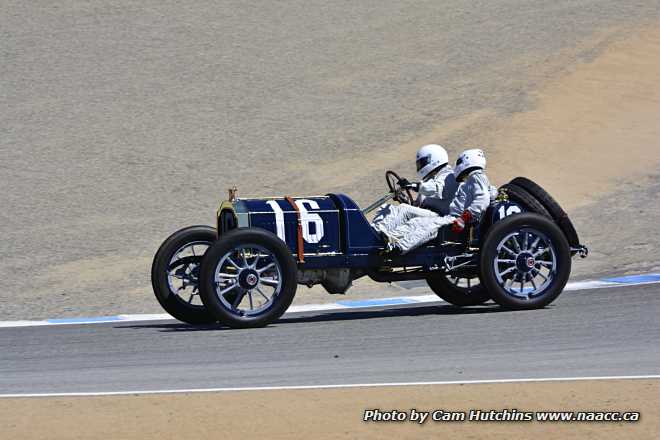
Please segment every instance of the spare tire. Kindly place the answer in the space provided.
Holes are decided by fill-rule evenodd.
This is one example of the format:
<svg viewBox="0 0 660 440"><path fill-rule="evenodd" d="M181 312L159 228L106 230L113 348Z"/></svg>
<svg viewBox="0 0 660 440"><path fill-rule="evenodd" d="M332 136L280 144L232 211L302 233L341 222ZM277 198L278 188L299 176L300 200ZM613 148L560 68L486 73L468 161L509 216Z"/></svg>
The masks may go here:
<svg viewBox="0 0 660 440"><path fill-rule="evenodd" d="M546 209L565 235L570 246L577 246L580 244L577 232L568 215L561 207L557 201L539 185L527 178L523 177L516 177L509 183L523 188L537 199Z"/></svg>
<svg viewBox="0 0 660 440"><path fill-rule="evenodd" d="M539 202L536 197L523 188L513 183L502 185L501 189L505 191L510 200L521 206L525 211L529 212L536 213L550 219L553 218L544 205Z"/></svg>

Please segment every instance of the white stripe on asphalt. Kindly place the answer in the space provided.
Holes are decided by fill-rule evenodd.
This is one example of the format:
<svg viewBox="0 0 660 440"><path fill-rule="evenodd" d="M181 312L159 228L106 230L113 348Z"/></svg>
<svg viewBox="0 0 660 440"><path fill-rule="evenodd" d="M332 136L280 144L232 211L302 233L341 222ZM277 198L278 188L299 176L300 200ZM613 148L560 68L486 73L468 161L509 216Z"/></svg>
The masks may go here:
<svg viewBox="0 0 660 440"><path fill-rule="evenodd" d="M583 381L659 379L660 375L651 374L649 375L611 376L576 377L532 378L510 379L470 380L454 381L401 382L383 383L367 383L285 386L244 387L228 388L169 389L153 390L140 390L105 392L44 393L6 394L0 394L0 398L45 397L73 397L96 396L115 396L143 394L173 394L196 393L225 392L252 391L299 390L328 389L386 387L424 386L435 385L454 385L487 384L525 383L542 382Z"/></svg>
<svg viewBox="0 0 660 440"><path fill-rule="evenodd" d="M429 295L407 296L358 300L347 300L336 303L300 305L290 306L286 313L317 312L343 310L352 310L361 308L376 307L386 308L412 304L440 303L445 302L435 295ZM64 325L75 325L120 322L134 322L164 320L173 320L169 314L120 314L122 315L87 318L69 318L34 321L27 320L11 321L0 321L0 328ZM565 286L564 291L576 291L640 285L655 284L660 283L660 274L643 274L613 279L619 281L599 280L571 282ZM630 277L630 281L624 280Z"/></svg>

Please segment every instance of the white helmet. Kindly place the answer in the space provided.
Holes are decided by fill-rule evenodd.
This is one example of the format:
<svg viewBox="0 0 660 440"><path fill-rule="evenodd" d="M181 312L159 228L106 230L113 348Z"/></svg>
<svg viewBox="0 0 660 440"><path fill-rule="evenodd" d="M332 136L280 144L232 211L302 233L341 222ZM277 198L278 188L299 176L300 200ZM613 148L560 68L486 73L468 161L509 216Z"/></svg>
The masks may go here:
<svg viewBox="0 0 660 440"><path fill-rule="evenodd" d="M447 151L442 146L435 144L431 144L420 147L416 155L416 162L418 177L423 180L429 173L438 167L445 165L449 162Z"/></svg>
<svg viewBox="0 0 660 440"><path fill-rule="evenodd" d="M457 179L467 170L480 169L485 169L486 165L486 158L484 152L480 149L470 149L462 152L458 158L456 162L456 166L454 172Z"/></svg>

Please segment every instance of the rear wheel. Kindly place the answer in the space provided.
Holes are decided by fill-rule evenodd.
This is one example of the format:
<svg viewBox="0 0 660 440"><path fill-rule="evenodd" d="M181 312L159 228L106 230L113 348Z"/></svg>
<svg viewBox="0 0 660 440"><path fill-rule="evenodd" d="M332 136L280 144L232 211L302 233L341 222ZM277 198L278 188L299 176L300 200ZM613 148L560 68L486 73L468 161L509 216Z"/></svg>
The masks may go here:
<svg viewBox="0 0 660 440"><path fill-rule="evenodd" d="M292 302L297 288L297 267L286 244L273 234L265 230L244 228L233 230L223 235L208 251L202 263L200 279L200 290L202 301L212 315L221 323L236 328L261 327L273 322L283 314Z"/></svg>
<svg viewBox="0 0 660 440"><path fill-rule="evenodd" d="M554 301L562 291L568 280L571 268L570 248L563 233L554 222L537 214L525 213L511 216L494 224L488 233L482 248L480 260L481 272L481 280L495 302L505 307L513 309L530 309L541 308Z"/></svg>
<svg viewBox="0 0 660 440"><path fill-rule="evenodd" d="M188 227L177 231L165 240L156 253L152 265L151 277L153 290L157 300L166 311L175 318L181 321L192 324L207 324L217 321L205 308L199 296L199 290L198 279L202 258L206 251L216 239L216 230L212 227L200 225Z"/></svg>
<svg viewBox="0 0 660 440"><path fill-rule="evenodd" d="M489 294L482 284L477 276L471 277L460 277L442 273L437 273L427 279L428 284L435 294L448 303L460 307L478 305L487 302L490 298Z"/></svg>

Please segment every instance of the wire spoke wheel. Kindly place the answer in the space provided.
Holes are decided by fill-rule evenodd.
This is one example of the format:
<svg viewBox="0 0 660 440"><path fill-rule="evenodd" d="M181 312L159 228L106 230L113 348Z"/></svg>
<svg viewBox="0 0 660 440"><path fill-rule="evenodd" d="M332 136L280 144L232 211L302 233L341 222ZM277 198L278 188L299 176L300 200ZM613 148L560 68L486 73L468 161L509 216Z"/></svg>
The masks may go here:
<svg viewBox="0 0 660 440"><path fill-rule="evenodd" d="M234 328L248 328L265 326L277 320L286 310L294 299L297 285L297 266L290 249L281 239L271 232L258 228L237 228L226 233L209 248L202 262L200 277L200 292L201 298L208 311L221 323Z"/></svg>
<svg viewBox="0 0 660 440"><path fill-rule="evenodd" d="M486 289L482 286L478 276L456 275L442 273L438 273L428 278L427 281L432 290L441 298L445 301L453 305L461 307L464 306L470 306L482 304L488 301L490 297Z"/></svg>
<svg viewBox="0 0 660 440"><path fill-rule="evenodd" d="M202 258L211 243L207 242L198 241L185 244L175 251L166 269L168 285L172 294L178 296L180 299L193 306L204 307L199 295L199 272Z"/></svg>
<svg viewBox="0 0 660 440"><path fill-rule="evenodd" d="M255 245L239 245L228 252L221 258L215 269L215 293L222 304L233 313L242 316L251 316L260 314L271 306L282 288L282 269L273 253L261 246Z"/></svg>
<svg viewBox="0 0 660 440"><path fill-rule="evenodd" d="M537 229L525 228L519 231L506 235L497 246L497 258L493 260L494 269L497 279L500 284L508 294L521 299L528 300L542 294L552 282L556 276L557 260L556 250L548 237Z"/></svg>
<svg viewBox="0 0 660 440"><path fill-rule="evenodd" d="M217 321L207 310L201 299L200 292L200 270L203 257L209 248L217 240L217 231L212 226L198 225L181 229L170 236L160 246L153 259L151 274L152 287L157 300L164 309L176 319L191 324L209 324Z"/></svg>
<svg viewBox="0 0 660 440"><path fill-rule="evenodd" d="M447 277L450 282L455 286L459 288L466 289L470 289L475 288L480 284L478 277L466 278L468 277L455 277L451 275Z"/></svg>
<svg viewBox="0 0 660 440"><path fill-rule="evenodd" d="M508 217L495 223L488 233L482 247L480 260L481 280L493 299L502 306L514 309L531 309L544 307L556 299L562 291L570 276L571 264L570 248L564 234L555 222L548 218L534 213L523 213Z"/></svg>

